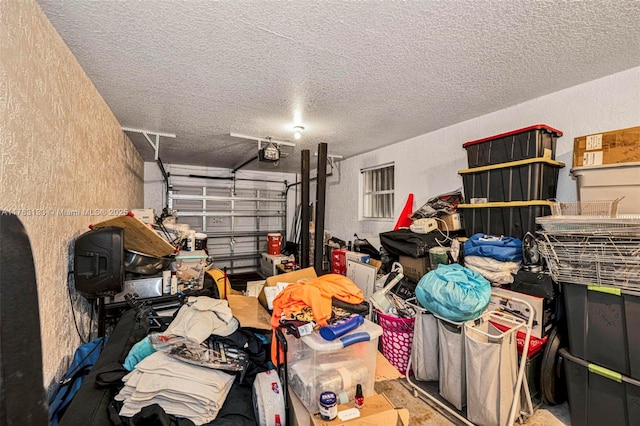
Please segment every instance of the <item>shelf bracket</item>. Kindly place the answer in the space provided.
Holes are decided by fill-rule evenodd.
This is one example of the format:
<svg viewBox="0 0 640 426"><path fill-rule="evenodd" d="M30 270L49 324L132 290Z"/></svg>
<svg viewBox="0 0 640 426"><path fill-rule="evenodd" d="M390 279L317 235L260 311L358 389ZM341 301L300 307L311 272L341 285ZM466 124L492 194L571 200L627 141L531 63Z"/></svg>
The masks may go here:
<svg viewBox="0 0 640 426"><path fill-rule="evenodd" d="M297 145L291 142L281 141L270 138L263 138L246 135L234 133L228 134L232 137L249 140L256 141L258 142L258 150L260 150L262 146L262 143L273 143L271 144L293 147Z"/></svg>
<svg viewBox="0 0 640 426"><path fill-rule="evenodd" d="M340 170L338 167L337 160L342 160L344 156L338 155L334 155L328 154L327 157L327 162L330 168L330 174L332 174L333 173L334 167L338 168L338 173ZM318 153L317 152L313 155L318 158Z"/></svg>
<svg viewBox="0 0 640 426"><path fill-rule="evenodd" d="M175 134L160 132L156 132L145 130L129 128L130 127L122 127L123 132L128 132L139 133L143 135L154 150L154 160L158 161L159 155L158 150L159 152L160 137L176 138ZM151 136L155 136L155 141L152 141Z"/></svg>

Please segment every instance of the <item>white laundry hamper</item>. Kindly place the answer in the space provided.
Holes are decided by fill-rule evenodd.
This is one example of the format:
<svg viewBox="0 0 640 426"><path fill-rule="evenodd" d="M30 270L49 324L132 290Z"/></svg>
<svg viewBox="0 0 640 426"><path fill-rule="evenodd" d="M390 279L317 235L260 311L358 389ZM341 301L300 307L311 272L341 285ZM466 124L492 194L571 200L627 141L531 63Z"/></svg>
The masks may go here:
<svg viewBox="0 0 640 426"><path fill-rule="evenodd" d="M520 392L515 390L518 372L518 363L516 334L517 330L525 325L524 321L511 315L498 312L489 312L474 320L464 323L464 342L466 358L467 418L476 425L503 426L509 424L509 416L512 403L519 407ZM509 325L508 331L502 331L493 325L491 321L496 321L503 325ZM513 401L518 398L518 402Z"/></svg>
<svg viewBox="0 0 640 426"><path fill-rule="evenodd" d="M465 366L464 323L457 323L440 318L438 319L439 359L439 394L459 410L462 410L467 402L466 389Z"/></svg>
<svg viewBox="0 0 640 426"><path fill-rule="evenodd" d="M414 328L414 333L411 351L411 366L413 370L415 380L422 381L437 381L439 378L439 368L438 363L439 358L438 337L438 320L434 315L423 308L415 306L416 314Z"/></svg>

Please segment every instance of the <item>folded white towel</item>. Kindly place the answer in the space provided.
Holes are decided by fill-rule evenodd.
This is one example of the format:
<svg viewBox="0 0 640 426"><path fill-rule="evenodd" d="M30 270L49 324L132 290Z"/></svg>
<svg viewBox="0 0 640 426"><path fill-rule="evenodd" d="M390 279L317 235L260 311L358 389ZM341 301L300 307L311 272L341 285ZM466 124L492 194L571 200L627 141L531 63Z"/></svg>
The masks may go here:
<svg viewBox="0 0 640 426"><path fill-rule="evenodd" d="M161 393L149 398L146 398L142 401L137 401L130 398L125 400L119 415L127 417L131 417L138 413L143 407L155 404L160 405L166 413L189 419L197 425L201 425L209 422L215 419L234 381L230 380L226 386L218 394L217 401L209 404L195 403L186 403L183 401L179 401L170 396Z"/></svg>
<svg viewBox="0 0 640 426"><path fill-rule="evenodd" d="M221 371L187 363L174 358L162 352L156 352L146 358L137 365L133 372L161 374L169 377L184 378L196 382L206 384L220 388L224 387L230 375Z"/></svg>
<svg viewBox="0 0 640 426"><path fill-rule="evenodd" d="M165 391L168 393L173 393L191 396L205 403L216 400L219 391L225 387L226 383L222 386L207 385L190 380L153 374L154 373L145 373L136 387L136 393L158 393Z"/></svg>
<svg viewBox="0 0 640 426"><path fill-rule="evenodd" d="M165 333L191 338L200 343L204 342L211 334L222 336L228 336L238 329L239 325L237 320L233 315L226 300L219 300L201 296L199 297L189 297L188 302L181 307L176 316L167 329Z"/></svg>
<svg viewBox="0 0 640 426"><path fill-rule="evenodd" d="M217 404L210 401L203 402L203 401L186 395L176 398L177 394L165 391L161 392L148 394L139 392L136 392L126 401L130 403L144 403L153 400L164 399L162 400L173 402L177 404L182 404L190 409L197 414L206 414L221 408Z"/></svg>
<svg viewBox="0 0 640 426"><path fill-rule="evenodd" d="M173 358L163 352L156 352L140 362L133 371L123 378L125 385L114 399L124 402L119 415L130 417L136 414L144 407L154 404L158 404L169 414L189 419L198 425L210 422L214 419L225 400L234 380L233 376L222 371L189 364Z"/></svg>

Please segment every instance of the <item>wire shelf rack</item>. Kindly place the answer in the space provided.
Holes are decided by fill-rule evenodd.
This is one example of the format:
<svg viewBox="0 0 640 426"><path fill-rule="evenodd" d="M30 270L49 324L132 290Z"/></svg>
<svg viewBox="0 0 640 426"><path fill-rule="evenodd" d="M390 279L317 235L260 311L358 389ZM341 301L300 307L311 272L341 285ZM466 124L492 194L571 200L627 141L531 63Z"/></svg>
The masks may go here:
<svg viewBox="0 0 640 426"><path fill-rule="evenodd" d="M556 233L539 231L537 240L540 253L545 259L552 276L556 281L588 285L597 285L636 290L640 290L640 236L626 236L604 235L595 233L587 234Z"/></svg>
<svg viewBox="0 0 640 426"><path fill-rule="evenodd" d="M551 206L551 214L554 216L581 216L604 217L617 217L618 204L623 198L619 198L614 200L597 200L589 201L561 202L555 201Z"/></svg>
<svg viewBox="0 0 640 426"><path fill-rule="evenodd" d="M580 215L571 215L559 216L555 215L538 217L535 221L546 231L559 234L602 235L610 235L626 237L640 236L640 215L634 214L620 215L614 218L582 216Z"/></svg>

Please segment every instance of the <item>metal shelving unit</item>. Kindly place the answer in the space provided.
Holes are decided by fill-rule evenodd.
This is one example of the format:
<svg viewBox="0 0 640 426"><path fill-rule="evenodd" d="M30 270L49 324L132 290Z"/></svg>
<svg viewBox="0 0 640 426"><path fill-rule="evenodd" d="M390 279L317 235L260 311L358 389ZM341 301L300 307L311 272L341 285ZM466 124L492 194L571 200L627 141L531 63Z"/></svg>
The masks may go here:
<svg viewBox="0 0 640 426"><path fill-rule="evenodd" d="M169 207L177 211L180 223L188 223L193 230L207 234L209 255L213 256L215 266L219 268L227 267L230 273L259 271L261 253L266 252L267 233L279 233L286 236L286 205L285 192L286 182L244 182L242 187L235 181L217 181L206 185L172 185L168 193Z"/></svg>

